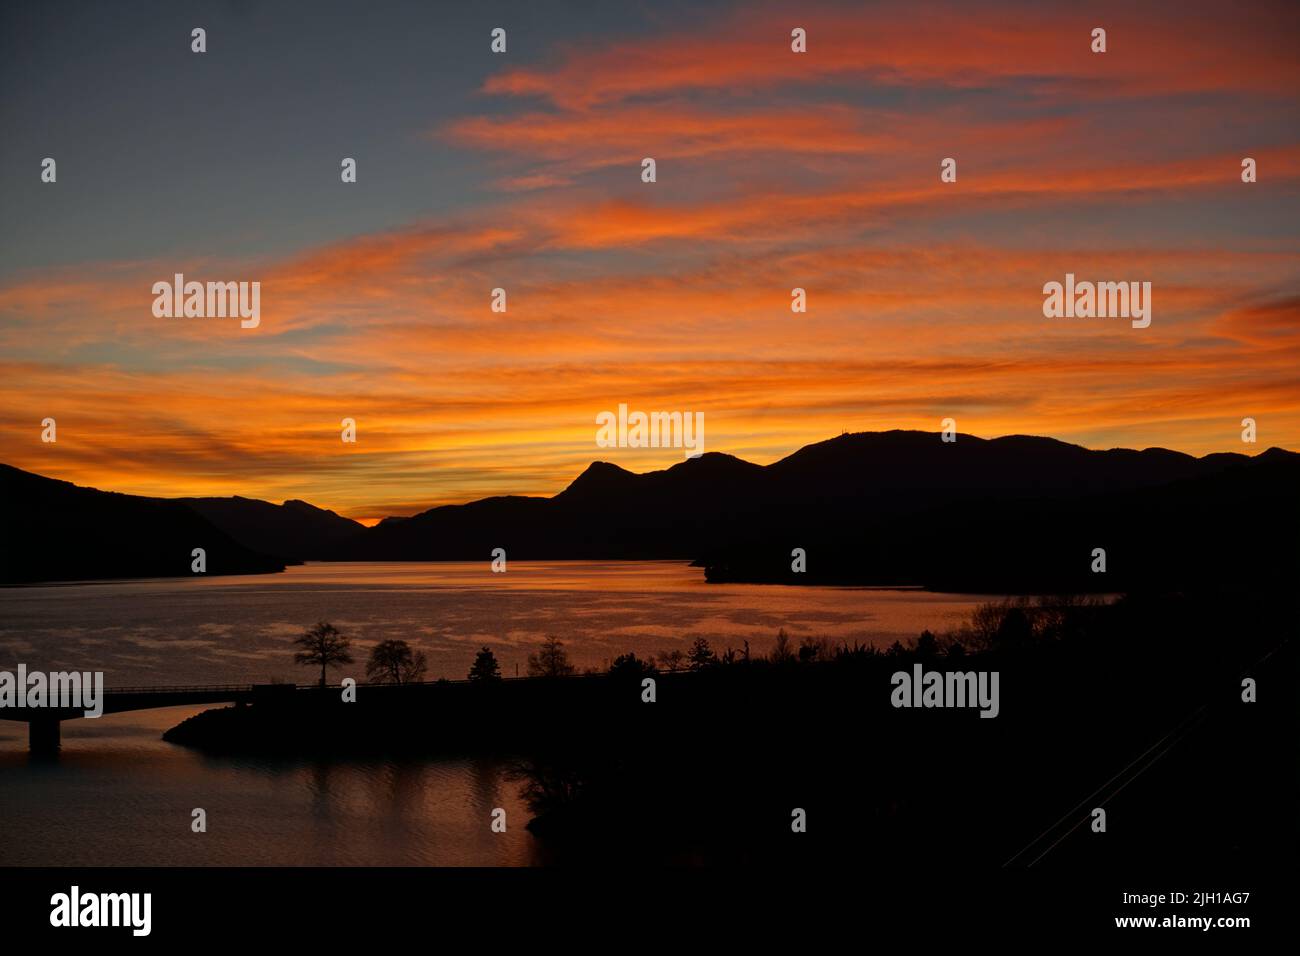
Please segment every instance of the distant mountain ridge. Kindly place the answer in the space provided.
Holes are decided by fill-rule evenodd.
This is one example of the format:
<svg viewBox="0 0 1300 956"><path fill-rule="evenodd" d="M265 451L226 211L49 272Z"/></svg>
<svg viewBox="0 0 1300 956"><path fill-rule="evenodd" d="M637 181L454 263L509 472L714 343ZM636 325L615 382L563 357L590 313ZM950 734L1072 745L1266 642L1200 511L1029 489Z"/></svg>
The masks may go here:
<svg viewBox="0 0 1300 956"><path fill-rule="evenodd" d="M0 465L0 528L3 534L3 549L0 553L0 584L35 582L178 576L191 575L192 549L203 548L209 574L267 573L284 570L285 562L245 547L183 503L95 490Z"/></svg>
<svg viewBox="0 0 1300 956"><path fill-rule="evenodd" d="M1215 561L1197 561L1206 548L1232 552L1234 573L1280 573L1295 562L1279 534L1284 527L1299 531L1294 491L1300 478L1300 455L1276 447L1255 456L1223 452L1198 458L1160 448L1091 450L1048 438L1018 436L984 439L964 434L945 444L935 432L897 431L846 434L809 445L765 467L722 453L709 453L662 470L637 474L607 462L594 462L554 497L501 496L434 508L368 528L303 502L270 503L242 498L136 499L183 508L257 559L383 561L488 560L498 546L513 560L578 559L689 559L704 565L710 581L907 585L963 590L1118 590L1138 582L1187 583L1213 572ZM1090 572L1090 556L1094 547L1105 547L1110 565L1105 575ZM793 548L807 552L807 571L791 571ZM1268 520L1231 521L1247 505Z"/></svg>
<svg viewBox="0 0 1300 956"><path fill-rule="evenodd" d="M291 563L321 558L342 541L365 529L360 523L297 499L288 500L279 506L261 500L234 496L167 499L186 505L213 524L250 549L274 556Z"/></svg>
<svg viewBox="0 0 1300 956"><path fill-rule="evenodd" d="M106 492L0 465L0 523L5 547L0 555L0 583L181 576L192 575L193 549L203 548L207 575L279 572L289 564L320 557L348 535L364 530L361 524L295 499L280 505L243 497L165 499Z"/></svg>
<svg viewBox="0 0 1300 956"><path fill-rule="evenodd" d="M486 560L495 546L520 559L603 559L670 558L697 560L708 566L712 580L780 580L792 583L926 583L951 576L933 560L921 561L904 540L945 513L957 538L976 515L967 513L978 503L981 514L1031 508L1055 510L1099 496L1127 495L1177 482L1203 480L1237 469L1250 470L1275 463L1293 472L1300 464L1300 455L1275 448L1255 457L1224 452L1199 458L1163 449L1094 451L1052 439L1021 436L985 439L963 434L949 444L933 432L893 431L847 434L803 448L765 467L720 453L709 453L660 471L636 474L607 462L595 462L553 498L502 497L437 507L397 522L385 522L350 540L334 556L359 560ZM793 547L820 550L802 577L789 572ZM888 571L886 554L867 559L883 533L889 535L896 569ZM944 545L940 530L929 528L932 548ZM849 541L855 534L873 542L855 549Z"/></svg>

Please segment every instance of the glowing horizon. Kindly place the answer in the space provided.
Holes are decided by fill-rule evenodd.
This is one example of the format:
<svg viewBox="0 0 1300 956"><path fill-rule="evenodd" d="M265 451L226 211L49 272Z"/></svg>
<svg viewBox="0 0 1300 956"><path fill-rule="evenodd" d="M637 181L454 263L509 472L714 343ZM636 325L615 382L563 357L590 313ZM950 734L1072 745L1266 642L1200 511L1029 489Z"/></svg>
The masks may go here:
<svg viewBox="0 0 1300 956"><path fill-rule="evenodd" d="M44 129L41 98L6 73L0 204L9 212L0 273L0 462L93 488L166 497L238 494L277 502L297 498L367 522L498 494L555 495L595 459L643 473L681 461L680 449L597 448L596 415L618 407L705 412L708 450L764 464L846 431L933 430L950 416L965 435L1036 434L1090 447L1163 447L1196 455L1300 447L1300 70L1293 52L1300 14L1286 3L1237 12L1188 4L1090 9L1006 0L994 10L888 3L687 7L660 15L603 12L579 35L537 24L518 7L507 55L491 55L482 18L441 26L438 56L408 40L404 17L367 20L368 44L316 90L294 85L292 12L260 11L213 19L211 59L191 56L171 17L119 11L105 30L180 49L149 61L134 46L90 52L84 69L125 76L124 88ZM1044 319L1042 285L1065 277L1153 283L1153 324L1138 331L1122 320ZM200 281L260 280L262 320L255 330L226 319L155 319L151 286L178 273ZM205 149L150 139L175 98L222 105L192 133ZM56 75L67 52L35 45L34 68ZM1 53L30 40L20 24L7 24ZM38 181L42 156L59 159L57 184ZM339 183L340 159L357 158L358 183ZM790 52L790 27L808 30L808 53ZM1088 50L1094 25L1108 28L1108 52ZM940 159L957 158L957 182L940 183ZM1242 418L1258 421L1258 445L1241 443ZM339 441L341 419L357 420L358 444ZM808 313L790 313L793 287L807 289ZM58 420L58 443L40 442L43 418ZM657 183L640 182L642 157L656 158ZM506 314L488 308L494 287L508 290ZM1240 181L1245 156L1258 161L1259 182Z"/></svg>

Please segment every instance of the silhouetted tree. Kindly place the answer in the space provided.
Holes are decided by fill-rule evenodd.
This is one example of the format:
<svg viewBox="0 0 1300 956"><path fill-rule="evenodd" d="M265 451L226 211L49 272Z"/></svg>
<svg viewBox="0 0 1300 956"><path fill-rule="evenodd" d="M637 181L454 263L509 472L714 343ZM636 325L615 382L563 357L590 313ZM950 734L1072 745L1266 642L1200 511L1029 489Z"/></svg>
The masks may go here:
<svg viewBox="0 0 1300 956"><path fill-rule="evenodd" d="M563 648L563 644L556 637L549 637L543 643L537 653L528 655L527 664L529 676L538 677L559 677L573 675L576 671Z"/></svg>
<svg viewBox="0 0 1300 956"><path fill-rule="evenodd" d="M413 651L407 642L400 640L385 640L373 647L366 668L367 678L373 682L400 684L417 682L423 678L427 670L427 661L423 651Z"/></svg>
<svg viewBox="0 0 1300 956"><path fill-rule="evenodd" d="M778 632L773 650L769 656L770 661L777 664L783 664L791 662L796 658L790 646L789 637L782 627Z"/></svg>
<svg viewBox="0 0 1300 956"><path fill-rule="evenodd" d="M1105 600L1095 596L1062 595L1053 597L1043 596L1039 598L1033 614L1035 637L1044 640L1075 640L1086 636L1091 622L1095 619L1098 608L1105 607Z"/></svg>
<svg viewBox="0 0 1300 956"><path fill-rule="evenodd" d="M970 639L974 649L981 650L990 649L993 645L1005 614L1006 609L1005 605L996 603L987 603L978 606L972 614L969 628L970 632Z"/></svg>
<svg viewBox="0 0 1300 956"><path fill-rule="evenodd" d="M685 666L686 658L680 649L675 648L665 654L661 655L660 662L664 670L670 673L674 673L680 670Z"/></svg>
<svg viewBox="0 0 1300 956"><path fill-rule="evenodd" d="M323 689L326 685L326 672L328 667L335 667L352 663L354 659L349 655L350 639L340 633L331 623L320 622L294 640L301 649L294 654L295 663L320 667L320 685Z"/></svg>
<svg viewBox="0 0 1300 956"><path fill-rule="evenodd" d="M645 676L655 673L655 669L651 661L644 661L637 658L635 653L630 652L616 658L609 669L609 675L616 677L625 677L639 680Z"/></svg>
<svg viewBox="0 0 1300 956"><path fill-rule="evenodd" d="M717 658L706 638L701 637L695 639L687 656L692 670L698 670L717 663Z"/></svg>
<svg viewBox="0 0 1300 956"><path fill-rule="evenodd" d="M879 652L875 647L868 647L856 641L851 648L847 643L843 643L834 650L834 660L839 661L861 660L877 656Z"/></svg>
<svg viewBox="0 0 1300 956"><path fill-rule="evenodd" d="M994 646L1001 650L1016 650L1024 647L1030 642L1033 636L1033 629L1031 621L1025 611L1019 607L1013 607L1008 608L998 629L994 641Z"/></svg>
<svg viewBox="0 0 1300 956"><path fill-rule="evenodd" d="M798 653L798 658L801 663L808 663L818 660L829 660L832 656L834 648L832 642L825 638L818 639L811 637L805 637L801 642Z"/></svg>
<svg viewBox="0 0 1300 956"><path fill-rule="evenodd" d="M573 761L544 756L524 758L509 765L505 774L507 779L521 783L520 794L531 811L538 816L571 805L584 789L587 776Z"/></svg>
<svg viewBox="0 0 1300 956"><path fill-rule="evenodd" d="M477 654L468 674L468 680L473 681L497 681L502 679L500 667L495 655L487 646L483 646Z"/></svg>
<svg viewBox="0 0 1300 956"><path fill-rule="evenodd" d="M915 650L918 655L924 658L929 658L937 656L939 649L938 641L934 634L927 629L923 631L916 641Z"/></svg>

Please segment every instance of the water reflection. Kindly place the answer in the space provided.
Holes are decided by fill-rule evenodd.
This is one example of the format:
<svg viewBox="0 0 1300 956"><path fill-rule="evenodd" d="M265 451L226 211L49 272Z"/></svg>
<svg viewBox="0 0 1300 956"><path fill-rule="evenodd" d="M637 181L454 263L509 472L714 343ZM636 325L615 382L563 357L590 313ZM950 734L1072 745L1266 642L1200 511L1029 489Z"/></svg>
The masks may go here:
<svg viewBox="0 0 1300 956"><path fill-rule="evenodd" d="M25 751L26 738L9 731L0 754L0 865L527 865L538 861L536 843L524 828L528 815L513 784L503 778L503 762L481 758L405 758L353 760L230 758L201 755L160 741L161 731L194 712L190 707L106 717L93 728L65 731L63 748L56 758L33 762ZM507 833L491 832L491 812L498 806L507 810ZM200 806L207 812L207 833L192 833L192 810Z"/></svg>
<svg viewBox="0 0 1300 956"><path fill-rule="evenodd" d="M960 624L983 599L973 596L890 590L704 584L702 571L683 562L511 562L509 574L492 574L487 561L458 564L313 564L266 576L142 581L0 589L0 668L22 661L35 670L105 670L108 685L255 682L294 676L291 639L313 621L332 620L363 649L380 639L404 639L428 655L431 677L463 677L480 645L490 646L509 675L546 635L559 635L579 667L600 665L631 649L642 657L688 647L695 637L707 637L719 650L751 644L756 655L769 650L779 627L792 634L882 645ZM523 826L530 817L501 762L479 758L356 760L276 760L204 756L160 741L161 733L198 709L171 708L64 722L62 751L51 760L28 757L26 725L0 721L0 865L278 865L523 865L539 861L540 848ZM189 826L196 806L207 811L208 832L195 835ZM492 811L506 809L506 833L491 832Z"/></svg>

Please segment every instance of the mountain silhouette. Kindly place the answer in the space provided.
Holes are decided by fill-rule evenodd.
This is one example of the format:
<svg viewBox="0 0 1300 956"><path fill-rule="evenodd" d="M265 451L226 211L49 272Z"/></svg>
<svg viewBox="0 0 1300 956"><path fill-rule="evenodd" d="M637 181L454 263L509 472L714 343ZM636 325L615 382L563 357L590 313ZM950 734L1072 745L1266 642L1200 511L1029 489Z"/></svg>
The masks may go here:
<svg viewBox="0 0 1300 956"><path fill-rule="evenodd" d="M1292 488L1300 474L1300 455L1275 448L1257 456L1223 453L1197 457L1158 448L1091 450L1048 438L1021 436L985 439L962 434L951 444L928 432L851 433L808 446L766 467L714 452L654 472L636 474L606 462L595 462L554 498L499 497L435 508L407 518L386 521L347 541L331 556L351 560L488 560L494 547L504 548L511 559L690 559L705 565L709 580L923 586L960 590L1118 590L1140 584L1171 586L1295 567L1294 548L1278 534L1278 526L1297 527ZM799 547L808 554L806 572L793 573L791 552ZM1107 573L1092 572L1093 548L1107 550ZM1244 521L1242 507L1253 509L1256 518Z"/></svg>
<svg viewBox="0 0 1300 956"><path fill-rule="evenodd" d="M892 431L848 434L810 445L766 466L711 452L663 470L637 474L607 462L594 462L554 497L499 496L388 519L371 528L297 500L278 505L245 497L156 499L94 491L0 465L7 540L4 581L189 574L190 549L206 546L210 573L252 573L303 560L384 561L488 560L498 547L512 560L687 559L703 565L709 581L898 586L985 592L1116 591L1139 587L1178 588L1291 581L1298 567L1300 455L1276 447L1257 455L1222 453L1198 457L1158 448L1093 450L1048 438L1019 436L985 439L963 434L946 444L933 432ZM795 548L806 552L805 571L792 570ZM1094 572L1095 549L1105 550L1106 571Z"/></svg>
<svg viewBox="0 0 1300 956"><path fill-rule="evenodd" d="M284 561L248 549L181 502L95 490L0 465L0 519L5 545L0 558L0 582L15 583L192 575L192 549L203 548L208 574L264 573L284 570Z"/></svg>
<svg viewBox="0 0 1300 956"><path fill-rule="evenodd" d="M288 501L281 505L241 497L163 499L101 491L0 465L0 521L6 546L0 559L0 582L9 583L192 575L193 548L204 548L208 575L282 572L286 564L323 557L326 549L363 529L360 524L301 501Z"/></svg>
<svg viewBox="0 0 1300 956"><path fill-rule="evenodd" d="M289 563L322 558L341 542L363 530L360 523L297 499L287 500L280 506L261 500L234 496L167 499L186 505L249 549L279 558Z"/></svg>

